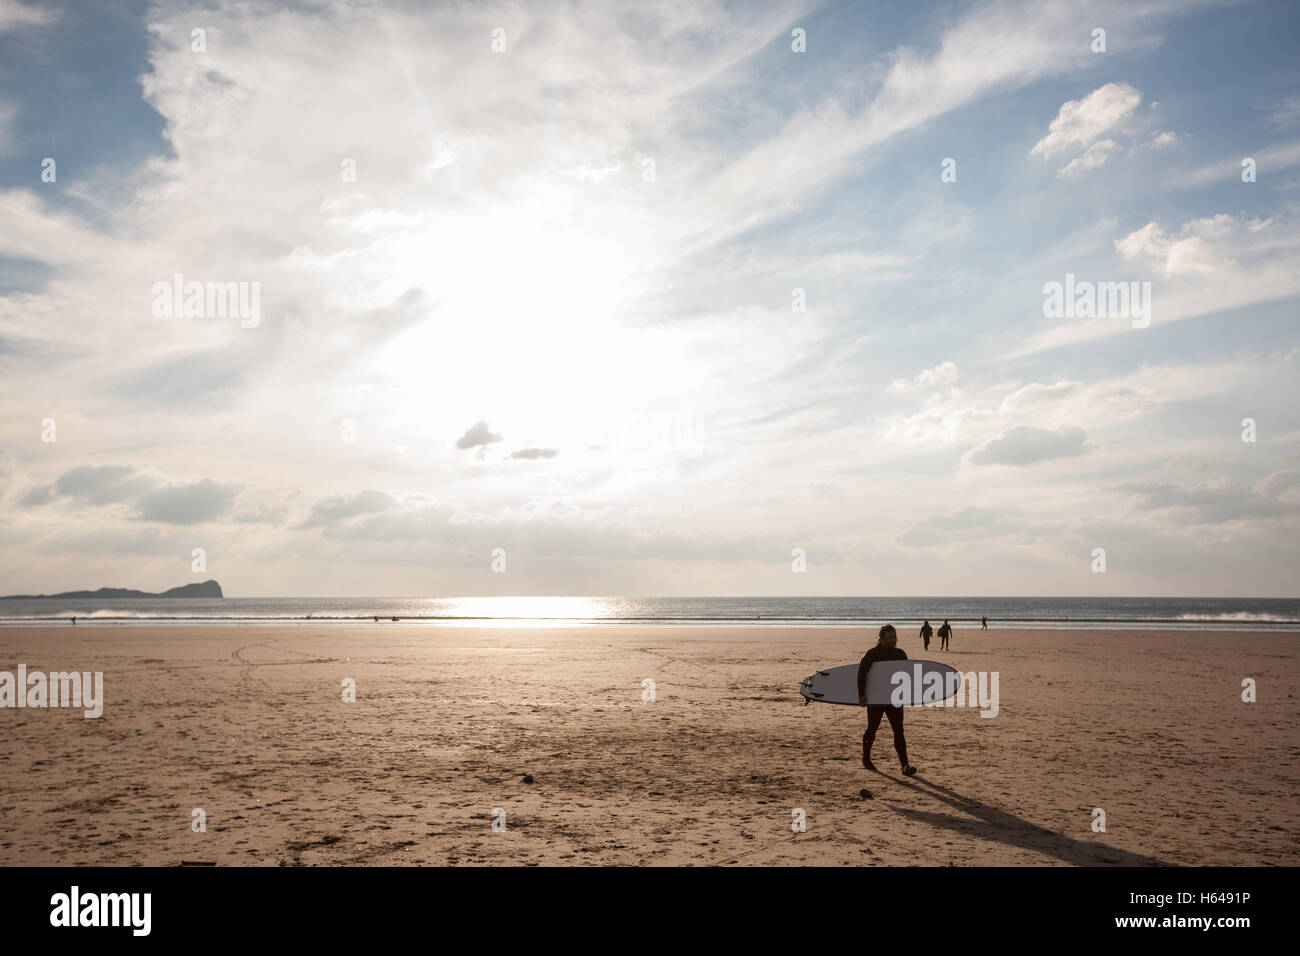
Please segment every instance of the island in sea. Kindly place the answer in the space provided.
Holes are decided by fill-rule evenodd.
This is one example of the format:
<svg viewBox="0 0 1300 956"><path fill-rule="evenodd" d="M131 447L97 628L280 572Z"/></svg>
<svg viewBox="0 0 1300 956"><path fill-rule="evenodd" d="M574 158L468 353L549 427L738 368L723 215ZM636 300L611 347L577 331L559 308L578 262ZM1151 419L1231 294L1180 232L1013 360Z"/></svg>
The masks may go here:
<svg viewBox="0 0 1300 956"><path fill-rule="evenodd" d="M0 600L47 600L92 599L153 598L224 598L222 590L217 580L209 580L199 583L192 583L172 588L160 593L152 593L132 589L103 587L93 591L88 590L65 592L47 595L14 595L0 596Z"/></svg>

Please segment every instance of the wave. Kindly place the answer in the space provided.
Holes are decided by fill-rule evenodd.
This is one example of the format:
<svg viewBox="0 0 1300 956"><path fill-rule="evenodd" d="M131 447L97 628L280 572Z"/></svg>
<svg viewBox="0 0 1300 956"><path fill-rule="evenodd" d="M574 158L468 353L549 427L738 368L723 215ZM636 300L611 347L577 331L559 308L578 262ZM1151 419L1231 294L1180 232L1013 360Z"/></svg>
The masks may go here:
<svg viewBox="0 0 1300 956"><path fill-rule="evenodd" d="M1284 623L1295 623L1292 619L1278 615L1249 612L1232 612L1230 613L1204 614L1181 614L1177 616L1176 620L1217 622L1218 621L1267 622Z"/></svg>

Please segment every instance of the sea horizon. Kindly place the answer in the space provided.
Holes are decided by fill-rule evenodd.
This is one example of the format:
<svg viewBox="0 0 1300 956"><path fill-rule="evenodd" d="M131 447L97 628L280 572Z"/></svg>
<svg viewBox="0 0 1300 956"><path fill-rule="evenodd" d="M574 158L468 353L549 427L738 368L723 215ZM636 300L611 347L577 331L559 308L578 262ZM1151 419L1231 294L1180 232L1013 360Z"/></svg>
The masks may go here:
<svg viewBox="0 0 1300 956"><path fill-rule="evenodd" d="M990 626L1019 629L1132 627L1234 630L1300 630L1300 599L1107 596L935 596L798 597L620 596L295 597L7 599L0 603L0 624L53 624L70 622L154 624L321 623L371 622L473 626L647 625L698 626L717 625L859 627L889 622L905 626L950 621L957 627L979 627L986 616Z"/></svg>

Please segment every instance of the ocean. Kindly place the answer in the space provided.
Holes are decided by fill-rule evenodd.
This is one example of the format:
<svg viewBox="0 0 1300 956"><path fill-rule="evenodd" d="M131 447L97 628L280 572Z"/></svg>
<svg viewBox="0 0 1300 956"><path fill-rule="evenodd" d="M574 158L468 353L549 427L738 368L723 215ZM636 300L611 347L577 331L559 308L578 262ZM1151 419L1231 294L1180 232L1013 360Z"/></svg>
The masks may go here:
<svg viewBox="0 0 1300 956"><path fill-rule="evenodd" d="M642 624L866 627L888 622L911 627L928 618L936 626L947 618L956 628L978 627L981 616L987 616L991 627L1034 628L1060 627L1107 628L1140 626L1153 629L1300 630L1300 599L1256 598L1022 597L669 597L251 598L229 597L221 599L0 600L0 624L56 624L76 616L79 622L99 624L264 623L342 623L378 619L414 625L615 625Z"/></svg>

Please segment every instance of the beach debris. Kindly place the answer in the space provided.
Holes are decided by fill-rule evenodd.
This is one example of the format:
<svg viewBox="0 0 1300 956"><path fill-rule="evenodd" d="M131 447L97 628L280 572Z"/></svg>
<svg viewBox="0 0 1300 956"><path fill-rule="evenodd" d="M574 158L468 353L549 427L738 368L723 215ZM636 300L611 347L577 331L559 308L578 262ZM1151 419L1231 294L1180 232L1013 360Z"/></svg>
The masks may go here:
<svg viewBox="0 0 1300 956"><path fill-rule="evenodd" d="M522 782L526 784L532 784L535 782L533 777L531 774L527 774L522 777Z"/></svg>
<svg viewBox="0 0 1300 956"><path fill-rule="evenodd" d="M859 791L859 795L864 799L874 799L873 794L867 788L863 788Z"/></svg>

